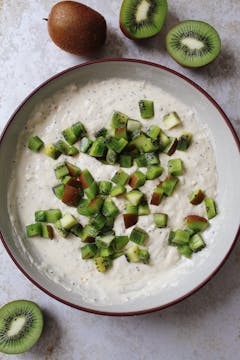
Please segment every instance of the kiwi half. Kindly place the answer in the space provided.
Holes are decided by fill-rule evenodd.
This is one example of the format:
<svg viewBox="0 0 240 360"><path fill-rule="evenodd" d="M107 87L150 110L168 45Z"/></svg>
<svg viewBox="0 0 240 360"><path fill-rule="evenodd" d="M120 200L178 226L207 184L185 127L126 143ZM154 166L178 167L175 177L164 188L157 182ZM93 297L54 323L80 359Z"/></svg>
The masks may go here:
<svg viewBox="0 0 240 360"><path fill-rule="evenodd" d="M211 62L217 57L220 52L221 48L221 41L219 36L217 32L213 27L206 23L201 21L188 20L180 23L174 26L168 33L166 39L166 44L167 50L171 57L180 64L184 66L193 68L200 67L204 66Z"/></svg>
<svg viewBox="0 0 240 360"><path fill-rule="evenodd" d="M3 306L0 310L0 352L8 354L17 354L22 353L27 351L36 343L40 336L42 332L43 326L43 317L42 312L38 305L33 302L25 300L18 300L9 303Z"/></svg>
<svg viewBox="0 0 240 360"><path fill-rule="evenodd" d="M120 27L123 33L128 37L132 39L142 39L152 37L158 33L159 33L164 23L166 16L168 7L167 4L167 0L124 0L121 7L120 14Z"/></svg>

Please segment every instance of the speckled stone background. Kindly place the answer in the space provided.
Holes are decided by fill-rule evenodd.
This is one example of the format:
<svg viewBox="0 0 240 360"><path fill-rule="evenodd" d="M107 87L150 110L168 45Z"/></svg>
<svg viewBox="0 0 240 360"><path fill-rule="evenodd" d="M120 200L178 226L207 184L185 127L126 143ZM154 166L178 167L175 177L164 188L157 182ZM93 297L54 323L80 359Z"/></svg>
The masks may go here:
<svg viewBox="0 0 240 360"><path fill-rule="evenodd" d="M11 359L38 360L109 360L146 360L196 360L239 360L240 343L240 247L238 243L226 264L210 283L180 304L160 312L136 317L122 318L102 317L81 312L70 308L48 297L29 282L16 268L0 244L0 304L19 298L31 299L39 303L44 310L46 323L43 335L38 344L28 353L17 356L11 356ZM125 38L118 27L118 16L121 0L88 0L83 2L103 13L108 23L108 38L105 48L95 57L123 57L138 58L153 61L170 67L185 74L207 90L224 109L239 135L240 127L240 42L239 38L240 22L240 0L200 0L196 1L182 0L168 0L169 12L165 27L159 36L149 41L145 41L141 44L136 44ZM51 0L0 0L0 131L16 107L30 91L52 75L68 67L82 62L86 59L65 53L56 47L49 39L46 23L41 19L47 16L51 7L56 2ZM185 19L197 19L209 22L218 30L222 39L222 53L216 61L205 69L191 70L181 68L167 55L164 45L165 33L174 23ZM0 354L0 360L9 359L6 355Z"/></svg>

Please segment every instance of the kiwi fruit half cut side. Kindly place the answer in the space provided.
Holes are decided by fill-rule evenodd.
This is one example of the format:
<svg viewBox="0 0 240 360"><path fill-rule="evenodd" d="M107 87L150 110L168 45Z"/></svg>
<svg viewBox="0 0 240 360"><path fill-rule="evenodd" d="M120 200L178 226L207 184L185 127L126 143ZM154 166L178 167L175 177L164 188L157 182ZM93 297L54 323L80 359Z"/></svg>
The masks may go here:
<svg viewBox="0 0 240 360"><path fill-rule="evenodd" d="M179 23L172 28L168 33L166 39L166 44L167 50L171 57L177 62L183 66L193 68L201 67L206 65L211 62L217 57L220 52L221 48L221 41L219 36L216 30L210 25L206 23L201 21L188 20Z"/></svg>
<svg viewBox="0 0 240 360"><path fill-rule="evenodd" d="M0 352L8 354L17 354L25 352L29 350L37 341L41 335L43 327L43 317L42 312L38 305L32 301L24 300L18 300L9 303L0 308Z"/></svg>
<svg viewBox="0 0 240 360"><path fill-rule="evenodd" d="M142 39L152 37L159 33L164 23L167 13L168 7L167 0L124 0L121 7L120 14L120 27L122 31L125 35L131 39Z"/></svg>

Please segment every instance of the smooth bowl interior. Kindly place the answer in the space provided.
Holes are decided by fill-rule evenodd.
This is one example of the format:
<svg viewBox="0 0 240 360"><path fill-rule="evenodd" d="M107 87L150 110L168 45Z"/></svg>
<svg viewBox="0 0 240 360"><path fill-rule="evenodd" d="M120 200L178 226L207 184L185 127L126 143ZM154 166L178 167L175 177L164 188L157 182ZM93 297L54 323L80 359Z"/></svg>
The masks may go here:
<svg viewBox="0 0 240 360"><path fill-rule="evenodd" d="M159 87L176 98L189 107L194 109L200 121L209 126L213 137L216 157L218 176L218 190L217 203L220 210L219 215L213 223L215 241L210 242L208 255L200 261L193 262L193 266L179 279L178 286L166 288L154 296L137 299L126 304L100 306L84 302L80 295L71 293L66 290L59 284L53 282L36 268L28 259L23 252L12 226L7 209L7 193L9 185L9 176L0 176L0 226L4 245L20 269L38 286L50 295L72 306L94 312L123 315L133 313L146 312L165 307L189 295L203 284L213 275L223 262L230 251L237 236L239 225L239 209L235 199L239 193L240 175L239 144L228 120L214 102L199 88L190 81L163 67L140 61L118 60L110 60L84 64L59 74L42 85L29 96L13 115L2 137L0 148L0 166L2 174L10 174L15 153L19 133L23 128L35 106L60 89L72 83L78 83L82 85L93 79L105 80L113 77L124 78L132 80L146 80Z"/></svg>

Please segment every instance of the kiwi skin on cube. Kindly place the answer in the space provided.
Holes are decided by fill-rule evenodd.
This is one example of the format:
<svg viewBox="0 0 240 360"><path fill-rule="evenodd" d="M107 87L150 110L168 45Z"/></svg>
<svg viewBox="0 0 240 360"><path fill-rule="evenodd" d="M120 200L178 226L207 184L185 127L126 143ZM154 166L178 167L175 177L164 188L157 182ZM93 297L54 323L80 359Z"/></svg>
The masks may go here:
<svg viewBox="0 0 240 360"><path fill-rule="evenodd" d="M216 30L210 25L202 21L186 20L175 25L168 33L166 37L166 47L169 54L176 62L185 67L196 68L204 66L212 62L219 54L221 50L221 40Z"/></svg>
<svg viewBox="0 0 240 360"><path fill-rule="evenodd" d="M18 300L9 303L0 308L0 352L7 354L16 354L23 353L27 351L37 342L41 335L43 327L43 315L41 310L37 304L31 301L25 300Z"/></svg>
<svg viewBox="0 0 240 360"><path fill-rule="evenodd" d="M123 0L121 7L120 14L120 28L125 36L133 40L148 38L152 37L158 34L162 28L167 14L168 7L167 0Z"/></svg>

